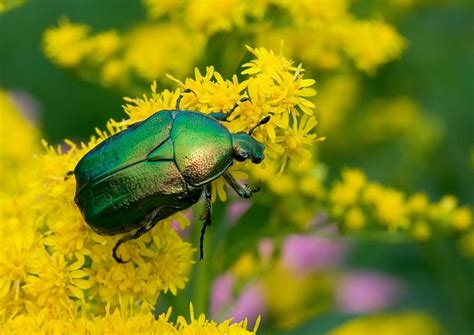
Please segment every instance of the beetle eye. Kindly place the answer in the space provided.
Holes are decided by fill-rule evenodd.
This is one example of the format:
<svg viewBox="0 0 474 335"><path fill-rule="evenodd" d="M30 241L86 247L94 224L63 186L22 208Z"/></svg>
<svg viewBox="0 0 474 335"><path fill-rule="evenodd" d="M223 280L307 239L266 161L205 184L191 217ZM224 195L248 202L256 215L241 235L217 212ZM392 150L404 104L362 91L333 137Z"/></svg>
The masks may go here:
<svg viewBox="0 0 474 335"><path fill-rule="evenodd" d="M246 160L248 158L248 154L245 152L239 152L235 157L235 158L238 162L242 162Z"/></svg>

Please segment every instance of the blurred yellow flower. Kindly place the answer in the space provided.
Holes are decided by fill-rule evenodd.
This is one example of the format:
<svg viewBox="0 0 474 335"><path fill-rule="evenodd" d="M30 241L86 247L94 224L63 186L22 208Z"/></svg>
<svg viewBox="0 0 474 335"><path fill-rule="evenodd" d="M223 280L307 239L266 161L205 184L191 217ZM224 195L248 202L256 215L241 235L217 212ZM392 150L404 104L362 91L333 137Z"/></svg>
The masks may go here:
<svg viewBox="0 0 474 335"><path fill-rule="evenodd" d="M12 95L0 88L0 118L3 122L0 122L0 193L9 193L15 190L18 186L20 177L24 169L22 164L26 161L32 161L33 155L38 149L39 136L38 132L29 121L25 119L19 107L15 101ZM15 129L15 131L10 130Z"/></svg>
<svg viewBox="0 0 474 335"><path fill-rule="evenodd" d="M363 171L345 168L342 172L342 179L334 183L328 192L327 206L332 209L331 214L334 219L343 226L353 230L357 230L368 227L367 223L373 223L386 228L390 231L406 231L417 240L423 241L433 237L435 233L449 234L453 230L464 234L472 225L472 210L468 207L458 207L456 198L452 196L444 196L438 203L431 203L425 193L418 193L408 196L400 191L368 180Z"/></svg>
<svg viewBox="0 0 474 335"><path fill-rule="evenodd" d="M91 50L90 45L87 41L89 31L89 27L83 24L77 24L71 23L67 18L62 18L59 23L57 28L50 28L44 32L44 37L43 46L47 55L55 62L62 66L69 67L78 66L83 59Z"/></svg>
<svg viewBox="0 0 474 335"><path fill-rule="evenodd" d="M353 207L355 208L352 208L348 211L347 212L345 216L345 226L352 230L358 230L362 229L365 225L366 224L366 220L364 215L361 209L357 207Z"/></svg>
<svg viewBox="0 0 474 335"><path fill-rule="evenodd" d="M376 330L377 334L384 335L417 334L422 334L439 335L444 334L444 332L434 319L428 315L418 312L401 312L403 313L383 315L365 316L349 321L333 330L327 333L331 335L346 335L369 334Z"/></svg>

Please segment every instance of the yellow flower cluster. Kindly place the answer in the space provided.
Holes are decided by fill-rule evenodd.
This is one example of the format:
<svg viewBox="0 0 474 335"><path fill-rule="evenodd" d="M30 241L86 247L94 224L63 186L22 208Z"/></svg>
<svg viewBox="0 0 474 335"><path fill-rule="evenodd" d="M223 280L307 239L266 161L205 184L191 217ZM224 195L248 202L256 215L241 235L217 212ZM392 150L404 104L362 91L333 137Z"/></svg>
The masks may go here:
<svg viewBox="0 0 474 335"><path fill-rule="evenodd" d="M72 23L67 19L63 18L59 22L58 26L45 31L43 39L43 45L46 55L58 65L68 68L80 68L83 76L95 78L107 86L115 85L122 89L133 90L134 78L138 77L148 82L170 72L183 77L195 63L200 54L204 41L199 35L181 28L177 25L163 24L144 24L136 27L125 35L121 35L114 30L91 34L89 26L82 24Z"/></svg>
<svg viewBox="0 0 474 335"><path fill-rule="evenodd" d="M365 316L349 321L333 330L328 333L330 335L344 335L367 334L373 333L376 328L377 334L384 335L415 334L422 334L439 335L444 334L444 332L437 322L427 315L419 312L403 312L387 315L383 315Z"/></svg>
<svg viewBox="0 0 474 335"><path fill-rule="evenodd" d="M373 74L377 67L399 56L405 47L405 41L392 26L380 20L363 20L355 18L349 11L349 0L343 0L335 2L324 0L303 0L299 1L274 1L277 5L282 7L282 10L289 13L291 23L280 28L262 26L259 30L258 43L263 46L276 48L283 39L287 51L292 57L302 59L307 64L323 69L334 69L340 67L346 58L353 61L358 70Z"/></svg>
<svg viewBox="0 0 474 335"><path fill-rule="evenodd" d="M185 286L195 251L189 243L183 241L171 226L172 220L177 220L183 229L191 223L180 213L161 222L151 233L124 245L120 251L122 257L132 261L124 265L116 263L109 254L118 237L99 236L88 228L73 201L75 189L74 178L65 178L84 154L106 138L162 109L174 108L180 90L158 93L154 83L151 95L136 99L127 98L125 109L130 119L119 122L109 121L105 131L98 130L89 142L78 145L66 140L66 148L53 148L45 143L46 154L21 161L26 171L19 175L19 187L13 196L1 198L0 257L0 315L12 325L22 324L21 318L31 318L24 323L47 327L60 327L61 323L75 315L80 315L87 319L78 322L87 328L89 315L104 315L103 323L108 324L110 318L120 317L113 312L108 314L108 309L119 306L122 300L132 302L128 305L133 312L142 305L153 306L160 293L170 291L174 294ZM231 131L246 130L267 114L272 116L270 123L256 130L255 137L267 146L267 165L281 165L290 160L298 161L318 139L313 132L317 120L311 115L313 106L305 97L316 94L312 88L314 80L303 79L303 69L282 57L266 50L248 48L257 58L244 66L248 78L240 83L235 75L231 80L226 80L210 66L203 75L197 70L194 78L180 84L191 89L197 94L186 94L182 102L182 107L207 112L228 110L244 96L252 99L238 107L228 125ZM294 138L287 131L299 132L300 139L297 147L289 147L287 142ZM215 326L200 317L193 323L210 328ZM215 194L225 194L223 181L219 180L213 184L219 189ZM225 323L216 327L219 332L233 326ZM137 324L143 316L139 316L129 324ZM64 320L57 323L49 323L44 320ZM179 319L177 324L184 324L184 319ZM2 143L8 147L12 142ZM5 126L11 129L15 124Z"/></svg>
<svg viewBox="0 0 474 335"><path fill-rule="evenodd" d="M19 184L19 179L10 177L10 171L14 171L23 170L23 163L32 159L33 153L35 153L39 147L38 143L39 135L33 125L26 122L12 96L0 88L0 118L2 121L0 125L0 192L9 193L13 192ZM13 143L16 145L11 145Z"/></svg>
<svg viewBox="0 0 474 335"><path fill-rule="evenodd" d="M452 196L443 196L439 202L431 203L425 193L417 193L408 197L402 192L375 182L368 181L364 173L359 170L346 169L342 173L342 179L334 183L328 192L328 199L331 214L344 228L355 231L370 227L382 226L391 231L400 230L410 232L414 238L421 241L426 240L439 233L446 232L456 234L467 234L473 227L472 211L467 207L458 207L456 199Z"/></svg>
<svg viewBox="0 0 474 335"><path fill-rule="evenodd" d="M248 326L246 321L232 323L228 320L221 323L207 320L205 314L200 314L196 319L192 303L190 307L190 322L180 315L175 323L170 320L172 310L171 309L155 318L150 309L144 307L137 311L130 310L125 303L121 303L120 307L116 308L106 307L103 315L90 317L72 313L66 311L62 314L52 318L44 318L41 314L19 315L9 319L0 325L1 334L116 334L120 335L139 334L159 334L174 335L183 334L187 335L196 334L225 334L246 335L257 334L258 321L252 331L246 330Z"/></svg>
<svg viewBox="0 0 474 335"><path fill-rule="evenodd" d="M165 1L147 0L143 2L151 20L136 26L123 34L113 30L93 34L89 26L70 22L64 18L60 20L58 26L47 29L43 37L43 49L50 60L63 67L77 69L81 76L108 86L113 86L132 94L143 88L143 84L162 77L168 72L180 78L188 75L200 57L213 48L213 38L218 33L239 34L249 42L254 41L258 44L278 51L283 40L286 54L322 69L334 69L342 65L346 58L354 62L358 70L373 74L377 67L399 56L404 49L405 41L392 26L379 20L363 20L355 18L349 11L347 0L335 3L325 0L280 1L250 0ZM224 63L242 53L230 43L221 49L219 56ZM274 21L266 20L273 8L278 8L280 14Z"/></svg>

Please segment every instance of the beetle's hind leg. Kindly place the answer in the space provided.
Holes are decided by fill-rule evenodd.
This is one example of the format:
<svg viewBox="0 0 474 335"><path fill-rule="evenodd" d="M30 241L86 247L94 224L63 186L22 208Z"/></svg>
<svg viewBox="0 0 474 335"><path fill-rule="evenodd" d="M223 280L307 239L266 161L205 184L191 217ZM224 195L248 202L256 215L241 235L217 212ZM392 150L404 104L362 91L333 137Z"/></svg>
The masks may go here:
<svg viewBox="0 0 474 335"><path fill-rule="evenodd" d="M241 198L245 198L247 199L251 198L252 195L260 190L260 188L259 187L253 188L251 188L247 185L241 185L229 172L225 172L223 176L226 181L236 192Z"/></svg>
<svg viewBox="0 0 474 335"><path fill-rule="evenodd" d="M178 97L176 103L176 110L181 110L180 105L181 101L184 96L184 94L189 93L193 93L196 97L196 93L191 89L187 88L185 89L184 89Z"/></svg>
<svg viewBox="0 0 474 335"><path fill-rule="evenodd" d="M145 221L145 225L137 230L132 234L124 236L118 240L112 250L112 255L116 262L124 264L131 260L124 261L117 253L119 246L128 241L132 240L137 239L149 231L161 220L178 211L180 209L173 207L161 207L154 210L146 217Z"/></svg>
<svg viewBox="0 0 474 335"><path fill-rule="evenodd" d="M211 220L212 216L212 207L211 202L212 192L212 188L211 184L207 184L204 191L205 197L205 207L202 219L204 220L203 226L201 230L200 239L200 260L202 260L204 256L204 237L207 226L210 226L212 222Z"/></svg>

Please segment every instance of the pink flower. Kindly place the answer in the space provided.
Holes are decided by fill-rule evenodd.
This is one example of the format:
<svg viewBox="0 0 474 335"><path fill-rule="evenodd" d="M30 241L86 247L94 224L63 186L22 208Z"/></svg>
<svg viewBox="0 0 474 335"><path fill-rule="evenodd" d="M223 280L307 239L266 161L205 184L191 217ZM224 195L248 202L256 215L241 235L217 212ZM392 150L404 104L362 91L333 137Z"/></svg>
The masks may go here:
<svg viewBox="0 0 474 335"><path fill-rule="evenodd" d="M210 304L210 313L213 318L216 318L216 316L220 316L223 319L227 317L224 315L223 310L229 307L233 301L232 295L232 291L235 284L235 279L232 273L226 272L217 277L212 284Z"/></svg>
<svg viewBox="0 0 474 335"><path fill-rule="evenodd" d="M266 312L268 307L266 298L264 294L264 291L260 284L255 282L247 285L242 291L231 311L230 316L234 318L233 321L238 322L243 320L247 318L249 326L253 327L257 318Z"/></svg>
<svg viewBox="0 0 474 335"><path fill-rule="evenodd" d="M244 215L251 206L251 202L250 201L240 200L234 200L230 205L227 212L228 221L230 225L232 225L236 224L241 217L243 215Z"/></svg>
<svg viewBox="0 0 474 335"><path fill-rule="evenodd" d="M268 238L264 238L259 241L258 246L257 246L260 258L261 259L263 263L268 263L271 259L273 255L274 249L274 243L272 239Z"/></svg>
<svg viewBox="0 0 474 335"><path fill-rule="evenodd" d="M290 235L285 241L283 245L281 258L284 265L289 269L293 271L297 274L306 274L318 270L337 266L343 261L347 252L348 246L346 242L339 240L332 240L309 235Z"/></svg>
<svg viewBox="0 0 474 335"><path fill-rule="evenodd" d="M373 272L357 272L345 276L341 281L337 289L336 297L337 305L340 310L345 312L356 313L370 312L382 309L391 306L399 295L402 293L402 286L400 281L390 276Z"/></svg>

